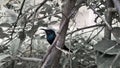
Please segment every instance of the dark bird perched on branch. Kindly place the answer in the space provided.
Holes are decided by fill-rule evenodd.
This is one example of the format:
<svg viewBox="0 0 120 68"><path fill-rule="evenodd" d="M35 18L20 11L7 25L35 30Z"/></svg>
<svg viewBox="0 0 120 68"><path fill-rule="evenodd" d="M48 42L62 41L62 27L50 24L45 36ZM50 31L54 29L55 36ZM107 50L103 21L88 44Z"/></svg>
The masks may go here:
<svg viewBox="0 0 120 68"><path fill-rule="evenodd" d="M56 36L55 31L51 29L42 29L40 30L44 30L46 34L48 43L49 43L51 46ZM69 51L72 53L71 49L70 51L64 44L64 46L65 47L61 48L67 51Z"/></svg>

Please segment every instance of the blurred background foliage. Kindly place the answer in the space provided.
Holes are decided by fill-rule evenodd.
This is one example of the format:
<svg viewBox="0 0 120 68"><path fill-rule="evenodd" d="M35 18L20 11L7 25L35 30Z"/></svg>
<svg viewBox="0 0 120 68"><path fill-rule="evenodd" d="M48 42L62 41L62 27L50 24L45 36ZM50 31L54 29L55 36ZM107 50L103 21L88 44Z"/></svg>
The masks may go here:
<svg viewBox="0 0 120 68"><path fill-rule="evenodd" d="M12 68L12 61L15 60L15 64L14 67L17 68L38 68L40 65L40 61L27 61L19 57L30 57L31 59L36 58L42 59L47 50L47 49L49 46L49 45L46 40L46 38L44 34L45 33L40 30L42 28L51 28L55 30L57 34L57 30L59 29L59 24L61 20L62 16L62 5L64 2L57 0L48 0L37 12L35 11L39 6L42 2L44 0L25 0L25 2L22 11L20 9L23 2L23 0L1 0L0 11L0 68ZM63 53L60 63L60 67L63 68L70 68L71 65L74 68L97 68L95 60L96 59L96 55L95 51L93 47L98 41L102 40L103 36L103 34L104 26L100 27L95 27L88 29L82 30L78 30L81 28L76 27L76 23L82 23L74 21L77 19L73 18L72 18L70 22L70 24L66 38L65 44L72 50L73 50L74 54L70 55L66 55ZM95 9L95 11L99 13L102 17L105 17L105 12L106 6L105 4L106 0L86 0L86 3L85 3L79 6L83 7L86 6L87 8L87 10L91 10L90 6ZM99 17L98 15L93 13L95 16L93 24L102 24L103 22ZM119 17L117 13L115 14L113 18L114 20L113 22L115 26L119 26L118 19ZM19 13L21 13L19 19L17 20ZM79 0L77 0L77 5L79 2ZM77 30L74 32L72 31ZM79 12L75 13L78 14L78 13ZM81 22L84 23L86 22ZM83 26L86 27L88 26ZM35 15L36 13L36 17Z"/></svg>

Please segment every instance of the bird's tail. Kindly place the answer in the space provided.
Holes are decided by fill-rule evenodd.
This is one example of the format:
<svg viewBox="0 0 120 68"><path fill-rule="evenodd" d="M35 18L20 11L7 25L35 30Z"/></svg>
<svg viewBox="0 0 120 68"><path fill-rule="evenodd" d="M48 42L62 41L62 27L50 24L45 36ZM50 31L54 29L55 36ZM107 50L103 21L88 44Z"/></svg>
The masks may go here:
<svg viewBox="0 0 120 68"><path fill-rule="evenodd" d="M64 45L63 49L72 53L73 53L73 51L69 49L69 48Z"/></svg>
<svg viewBox="0 0 120 68"><path fill-rule="evenodd" d="M56 46L57 49L65 53L66 54L73 54L73 51L68 48L65 46L62 48L60 48Z"/></svg>

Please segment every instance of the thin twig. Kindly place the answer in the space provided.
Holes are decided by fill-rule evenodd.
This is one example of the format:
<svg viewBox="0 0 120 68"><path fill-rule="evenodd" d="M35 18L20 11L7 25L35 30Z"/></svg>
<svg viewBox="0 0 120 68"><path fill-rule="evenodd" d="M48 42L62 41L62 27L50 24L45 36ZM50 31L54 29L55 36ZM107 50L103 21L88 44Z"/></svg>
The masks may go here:
<svg viewBox="0 0 120 68"><path fill-rule="evenodd" d="M42 60L42 59L30 57L20 57L16 56L18 57L12 59L17 60L19 60L32 62L41 62Z"/></svg>
<svg viewBox="0 0 120 68"><path fill-rule="evenodd" d="M90 4L89 7L90 8L94 11L95 15L96 14L102 19L109 29L110 31L112 28L105 19L105 18L102 17Z"/></svg>
<svg viewBox="0 0 120 68"><path fill-rule="evenodd" d="M118 46L118 43L116 43L116 44L110 47L104 51L104 53L99 57L102 57L108 52L117 46Z"/></svg>
<svg viewBox="0 0 120 68"><path fill-rule="evenodd" d="M88 27L78 28L78 29L71 32L66 35L72 34L78 31L85 29L96 27L106 26L106 24L96 24L98 25L86 26Z"/></svg>
<svg viewBox="0 0 120 68"><path fill-rule="evenodd" d="M100 32L105 28L103 27L96 35L91 38L91 40L88 40L87 43L88 43L97 36L99 36L97 35L101 33Z"/></svg>
<svg viewBox="0 0 120 68"><path fill-rule="evenodd" d="M20 17L22 14L22 10L25 3L25 0L23 0L20 10L19 14L15 22L12 33L11 34L11 40L13 35L13 34L18 22Z"/></svg>
<svg viewBox="0 0 120 68"><path fill-rule="evenodd" d="M110 66L110 68L113 68L113 66L116 61L119 57L120 55L120 51L119 51L113 60Z"/></svg>

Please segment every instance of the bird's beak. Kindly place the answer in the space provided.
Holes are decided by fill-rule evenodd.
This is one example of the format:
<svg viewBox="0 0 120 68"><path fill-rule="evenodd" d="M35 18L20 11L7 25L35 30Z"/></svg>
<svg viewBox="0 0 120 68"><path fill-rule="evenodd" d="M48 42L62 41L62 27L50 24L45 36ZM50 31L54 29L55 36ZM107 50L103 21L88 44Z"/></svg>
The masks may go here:
<svg viewBox="0 0 120 68"><path fill-rule="evenodd" d="M45 29L41 28L43 29L39 29L42 30L46 31L46 29Z"/></svg>

